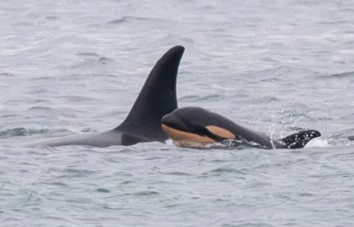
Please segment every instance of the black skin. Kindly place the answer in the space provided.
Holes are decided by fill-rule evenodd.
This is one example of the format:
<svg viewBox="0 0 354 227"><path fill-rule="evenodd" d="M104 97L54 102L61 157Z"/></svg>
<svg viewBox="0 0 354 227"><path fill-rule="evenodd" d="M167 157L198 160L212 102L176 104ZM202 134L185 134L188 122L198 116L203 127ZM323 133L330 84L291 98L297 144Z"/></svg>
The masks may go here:
<svg viewBox="0 0 354 227"><path fill-rule="evenodd" d="M184 47L180 46L175 46L168 51L161 57L152 70L132 108L126 119L116 128L113 130L121 131L130 134L145 138L149 141L155 141L164 142L167 138L160 126L161 119L165 114L169 113L177 108L176 85L179 64L184 52ZM128 141L128 145L137 143L135 140L131 142Z"/></svg>
<svg viewBox="0 0 354 227"><path fill-rule="evenodd" d="M256 132L237 124L234 122L216 113L197 107L187 107L183 108L177 109L171 113L164 116L161 123L173 128L182 131L209 137L218 142L221 142L226 139L221 137L210 132L206 127L209 126L216 126L227 130L234 134L236 138L232 145L244 145L262 148L266 149L283 148L291 149L302 148L312 139L321 136L320 132L313 130L307 130L299 132L278 140L274 140L262 133Z"/></svg>
<svg viewBox="0 0 354 227"><path fill-rule="evenodd" d="M60 146L75 145L101 147L106 147L116 145L132 145L137 143L155 141L164 142L168 137L162 130L160 126L161 118L166 114L171 112L177 108L176 87L176 80L179 64L185 48L181 46L175 46L166 52L158 61L150 73L139 95L126 119L117 127L111 130L101 133L77 136L65 138L60 138L56 140L47 142L40 145L49 146Z"/></svg>

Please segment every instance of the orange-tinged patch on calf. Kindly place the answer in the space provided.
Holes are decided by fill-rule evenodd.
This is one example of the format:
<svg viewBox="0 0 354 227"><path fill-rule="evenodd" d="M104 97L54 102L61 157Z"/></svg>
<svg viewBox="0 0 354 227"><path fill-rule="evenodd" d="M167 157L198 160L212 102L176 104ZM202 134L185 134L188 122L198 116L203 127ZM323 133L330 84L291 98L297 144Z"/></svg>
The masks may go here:
<svg viewBox="0 0 354 227"><path fill-rule="evenodd" d="M206 126L206 127L208 130L209 131L213 134L219 137L227 139L236 139L236 136L228 130L223 128L211 125L210 126Z"/></svg>
<svg viewBox="0 0 354 227"><path fill-rule="evenodd" d="M170 127L164 124L161 125L161 126L163 130L178 146L185 147L203 147L208 144L215 143L216 141L206 136L202 136L194 133L186 132L176 129Z"/></svg>

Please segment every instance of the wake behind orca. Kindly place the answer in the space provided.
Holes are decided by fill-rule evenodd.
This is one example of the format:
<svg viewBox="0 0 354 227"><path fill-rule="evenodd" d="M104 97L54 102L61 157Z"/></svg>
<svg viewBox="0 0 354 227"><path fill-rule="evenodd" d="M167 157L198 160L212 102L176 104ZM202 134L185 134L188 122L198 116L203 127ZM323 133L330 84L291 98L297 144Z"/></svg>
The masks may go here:
<svg viewBox="0 0 354 227"><path fill-rule="evenodd" d="M179 146L184 147L201 148L218 143L231 142L228 146L233 147L237 147L241 145L268 149L285 148L289 149L302 148L312 139L321 136L320 132L313 130L304 130L281 139L273 139L262 133L256 132L247 128L237 124L230 120L216 113L211 112L199 107L187 107L183 108L177 109L163 117L161 124L161 126L165 133Z"/></svg>
<svg viewBox="0 0 354 227"><path fill-rule="evenodd" d="M171 112L177 108L176 87L176 80L179 64L185 48L181 46L175 46L166 52L156 64L150 73L139 95L126 119L117 127L111 130L102 133L69 137L59 139L42 144L42 145L47 146L83 145L98 147L106 147L114 145L132 145L141 142L159 141L163 142L169 137L161 130L160 123L163 116Z"/></svg>

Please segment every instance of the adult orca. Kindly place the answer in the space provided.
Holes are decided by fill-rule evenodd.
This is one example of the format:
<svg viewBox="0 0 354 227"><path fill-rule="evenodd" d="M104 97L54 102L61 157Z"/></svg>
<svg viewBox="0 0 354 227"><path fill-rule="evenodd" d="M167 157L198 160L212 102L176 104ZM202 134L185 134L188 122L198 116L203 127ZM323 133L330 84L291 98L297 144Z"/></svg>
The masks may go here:
<svg viewBox="0 0 354 227"><path fill-rule="evenodd" d="M285 148L289 149L302 148L312 139L321 136L320 132L313 130L307 130L298 132L281 139L273 139L262 133L256 132L237 124L230 120L216 113L197 107L184 107L186 108L175 109L172 113L165 115L162 119L161 126L165 133L179 146L183 147L202 148L208 145L231 142L228 145L232 147L236 147L242 145L268 149Z"/></svg>
<svg viewBox="0 0 354 227"><path fill-rule="evenodd" d="M132 145L141 142L159 141L163 142L169 138L161 129L160 124L163 116L171 112L177 108L176 87L176 80L179 64L185 48L181 46L175 46L166 52L156 64L150 73L140 93L126 119L117 127L111 130L101 133L62 138L42 144L42 145L47 146L83 145L98 147L106 147L116 145Z"/></svg>

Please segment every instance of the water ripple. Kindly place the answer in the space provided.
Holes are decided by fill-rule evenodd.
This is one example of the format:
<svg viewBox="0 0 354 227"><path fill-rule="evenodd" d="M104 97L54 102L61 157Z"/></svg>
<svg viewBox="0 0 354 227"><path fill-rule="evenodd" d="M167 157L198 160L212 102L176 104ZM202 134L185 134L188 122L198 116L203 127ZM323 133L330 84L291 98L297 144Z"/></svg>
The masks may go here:
<svg viewBox="0 0 354 227"><path fill-rule="evenodd" d="M161 21L161 19L156 18L142 17L128 16L124 16L124 17L110 21L109 20L108 24L120 24L130 22L139 22L143 21L144 22L148 22Z"/></svg>
<svg viewBox="0 0 354 227"><path fill-rule="evenodd" d="M46 134L50 131L47 129L30 129L19 127L21 128L16 128L8 129L1 131L0 132L0 138L7 138L19 136L30 136L38 134Z"/></svg>

